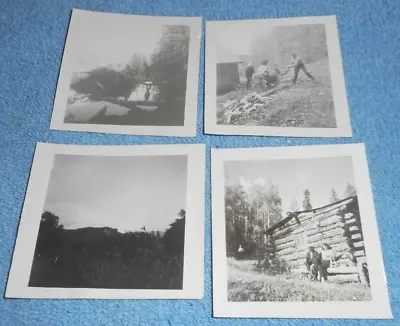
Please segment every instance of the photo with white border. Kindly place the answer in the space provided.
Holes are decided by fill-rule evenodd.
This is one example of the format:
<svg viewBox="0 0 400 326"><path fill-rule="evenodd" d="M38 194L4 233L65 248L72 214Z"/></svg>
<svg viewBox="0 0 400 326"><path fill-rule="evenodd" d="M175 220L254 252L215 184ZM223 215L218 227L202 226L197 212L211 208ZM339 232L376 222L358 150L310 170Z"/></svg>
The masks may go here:
<svg viewBox="0 0 400 326"><path fill-rule="evenodd" d="M198 79L200 60L200 46L202 30L202 17L171 17L132 15L89 11L77 9L73 9L59 75L50 129L62 130L141 135L191 137L196 136L197 128Z"/></svg>
<svg viewBox="0 0 400 326"><path fill-rule="evenodd" d="M5 296L9 298L57 298L66 299L79 298L114 299L202 299L204 290L204 228L205 144L184 145L91 146L90 146L37 143L19 228Z"/></svg>
<svg viewBox="0 0 400 326"><path fill-rule="evenodd" d="M280 318L341 318L364 319L392 319L390 304L366 155L364 144L348 144L344 145L323 145L265 148L211 149L212 201L213 311L215 317Z"/></svg>
<svg viewBox="0 0 400 326"><path fill-rule="evenodd" d="M317 16L311 17L222 21L206 21L205 93L205 133L210 134L305 137L352 137L352 132L343 69L336 16Z"/></svg>

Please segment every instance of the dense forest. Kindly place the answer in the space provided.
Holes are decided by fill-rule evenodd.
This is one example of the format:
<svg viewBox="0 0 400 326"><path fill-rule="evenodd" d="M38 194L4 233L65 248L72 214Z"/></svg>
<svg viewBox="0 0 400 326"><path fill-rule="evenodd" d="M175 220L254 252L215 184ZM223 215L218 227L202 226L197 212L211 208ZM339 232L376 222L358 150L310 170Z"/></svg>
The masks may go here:
<svg viewBox="0 0 400 326"><path fill-rule="evenodd" d="M144 226L141 232L131 232L121 233L116 229L105 227L98 228L92 227L68 230L59 224L59 217L49 212L43 213L41 220L29 283L30 287L97 288L134 289L182 289L183 275L184 252L185 210L180 210L177 218L163 234L159 232L147 232Z"/></svg>
<svg viewBox="0 0 400 326"><path fill-rule="evenodd" d="M156 87L158 87L165 96L184 97L186 90L187 67L189 51L190 29L188 26L181 26L164 26L162 35L152 55L148 58L138 53L134 53L129 61L124 68L114 66L111 64L105 67L99 67L90 71L74 76L70 84L71 89L77 93L88 97L93 100L96 100L103 97L128 97L140 82L151 80Z"/></svg>
<svg viewBox="0 0 400 326"><path fill-rule="evenodd" d="M252 49L253 62L258 64L260 61L265 59L270 61L270 64L282 67L288 65L291 60L291 55L294 51L303 59L305 63L315 62L328 57L325 28L324 24L308 24L310 25L286 26L282 26L276 27L271 30L267 31L254 39Z"/></svg>
<svg viewBox="0 0 400 326"><path fill-rule="evenodd" d="M228 256L237 256L239 246L242 246L246 254L246 258L257 258L263 254L263 249L266 243L265 232L268 228L276 223L286 216L283 211L283 200L276 185L263 186L257 183L245 189L242 185L232 186L225 187L225 217L226 239L226 248ZM304 189L303 194L303 199L301 207L294 197L289 205L291 212L295 212L315 208L312 203L312 194L308 189ZM326 199L326 203L337 201L341 199L356 195L355 187L349 182L343 191L343 195L339 196L335 189L331 190L330 197Z"/></svg>

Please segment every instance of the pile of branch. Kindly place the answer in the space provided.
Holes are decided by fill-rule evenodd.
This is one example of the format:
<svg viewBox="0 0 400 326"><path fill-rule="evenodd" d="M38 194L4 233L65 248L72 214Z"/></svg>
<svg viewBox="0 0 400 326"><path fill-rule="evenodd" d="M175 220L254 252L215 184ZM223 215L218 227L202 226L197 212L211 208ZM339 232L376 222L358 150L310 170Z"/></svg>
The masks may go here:
<svg viewBox="0 0 400 326"><path fill-rule="evenodd" d="M268 97L264 97L256 93L250 93L240 99L236 100L227 101L223 106L225 110L224 114L226 117L228 123L230 123L232 116L236 116L244 114L247 114L260 107L264 107L265 103L270 99Z"/></svg>

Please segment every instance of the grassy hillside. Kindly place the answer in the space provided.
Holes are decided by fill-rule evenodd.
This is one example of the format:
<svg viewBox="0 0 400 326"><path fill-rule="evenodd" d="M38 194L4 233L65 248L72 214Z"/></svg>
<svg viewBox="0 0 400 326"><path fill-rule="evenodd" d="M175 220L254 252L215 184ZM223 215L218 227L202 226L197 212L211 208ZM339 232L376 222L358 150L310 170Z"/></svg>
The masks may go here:
<svg viewBox="0 0 400 326"><path fill-rule="evenodd" d="M329 70L329 63L327 59L311 64L307 65L307 69L311 71L317 82L310 81L301 70L296 84L269 96L269 98L263 107L258 107L249 113L232 118L230 125L248 125L267 126L290 127L307 127L332 128L336 127L336 122ZM217 118L218 124L227 124L222 105L228 101L240 99L247 94L256 90L247 91L242 85L237 90L223 95L217 98ZM291 71L282 83L290 84L293 72Z"/></svg>

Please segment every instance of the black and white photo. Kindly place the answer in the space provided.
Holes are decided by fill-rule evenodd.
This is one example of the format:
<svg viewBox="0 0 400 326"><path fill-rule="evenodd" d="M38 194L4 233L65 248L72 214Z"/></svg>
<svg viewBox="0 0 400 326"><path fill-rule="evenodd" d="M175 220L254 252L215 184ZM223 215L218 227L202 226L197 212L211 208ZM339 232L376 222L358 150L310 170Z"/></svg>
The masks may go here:
<svg viewBox="0 0 400 326"><path fill-rule="evenodd" d="M196 132L198 79L201 32L201 18L193 17L158 17L96 12L73 9L56 94L51 125L51 129L128 134L172 136L195 136Z"/></svg>
<svg viewBox="0 0 400 326"><path fill-rule="evenodd" d="M200 298L202 294L202 262L203 240L202 231L203 218L201 212L204 189L204 149L203 145L132 146L100 149L88 146L75 146L39 144L36 151L34 165L24 209L7 290L7 297L39 297L152 298ZM47 174L47 186L40 178Z"/></svg>
<svg viewBox="0 0 400 326"><path fill-rule="evenodd" d="M229 150L215 150L212 155L214 290L214 311L217 316L250 317L370 318L390 318L390 310L370 188L363 145L352 145L339 145Z"/></svg>
<svg viewBox="0 0 400 326"><path fill-rule="evenodd" d="M279 136L322 137L343 137L352 136L336 20L335 16L322 16L310 17L232 21L215 21L207 22L206 29L206 120L205 127L206 133L215 134Z"/></svg>

